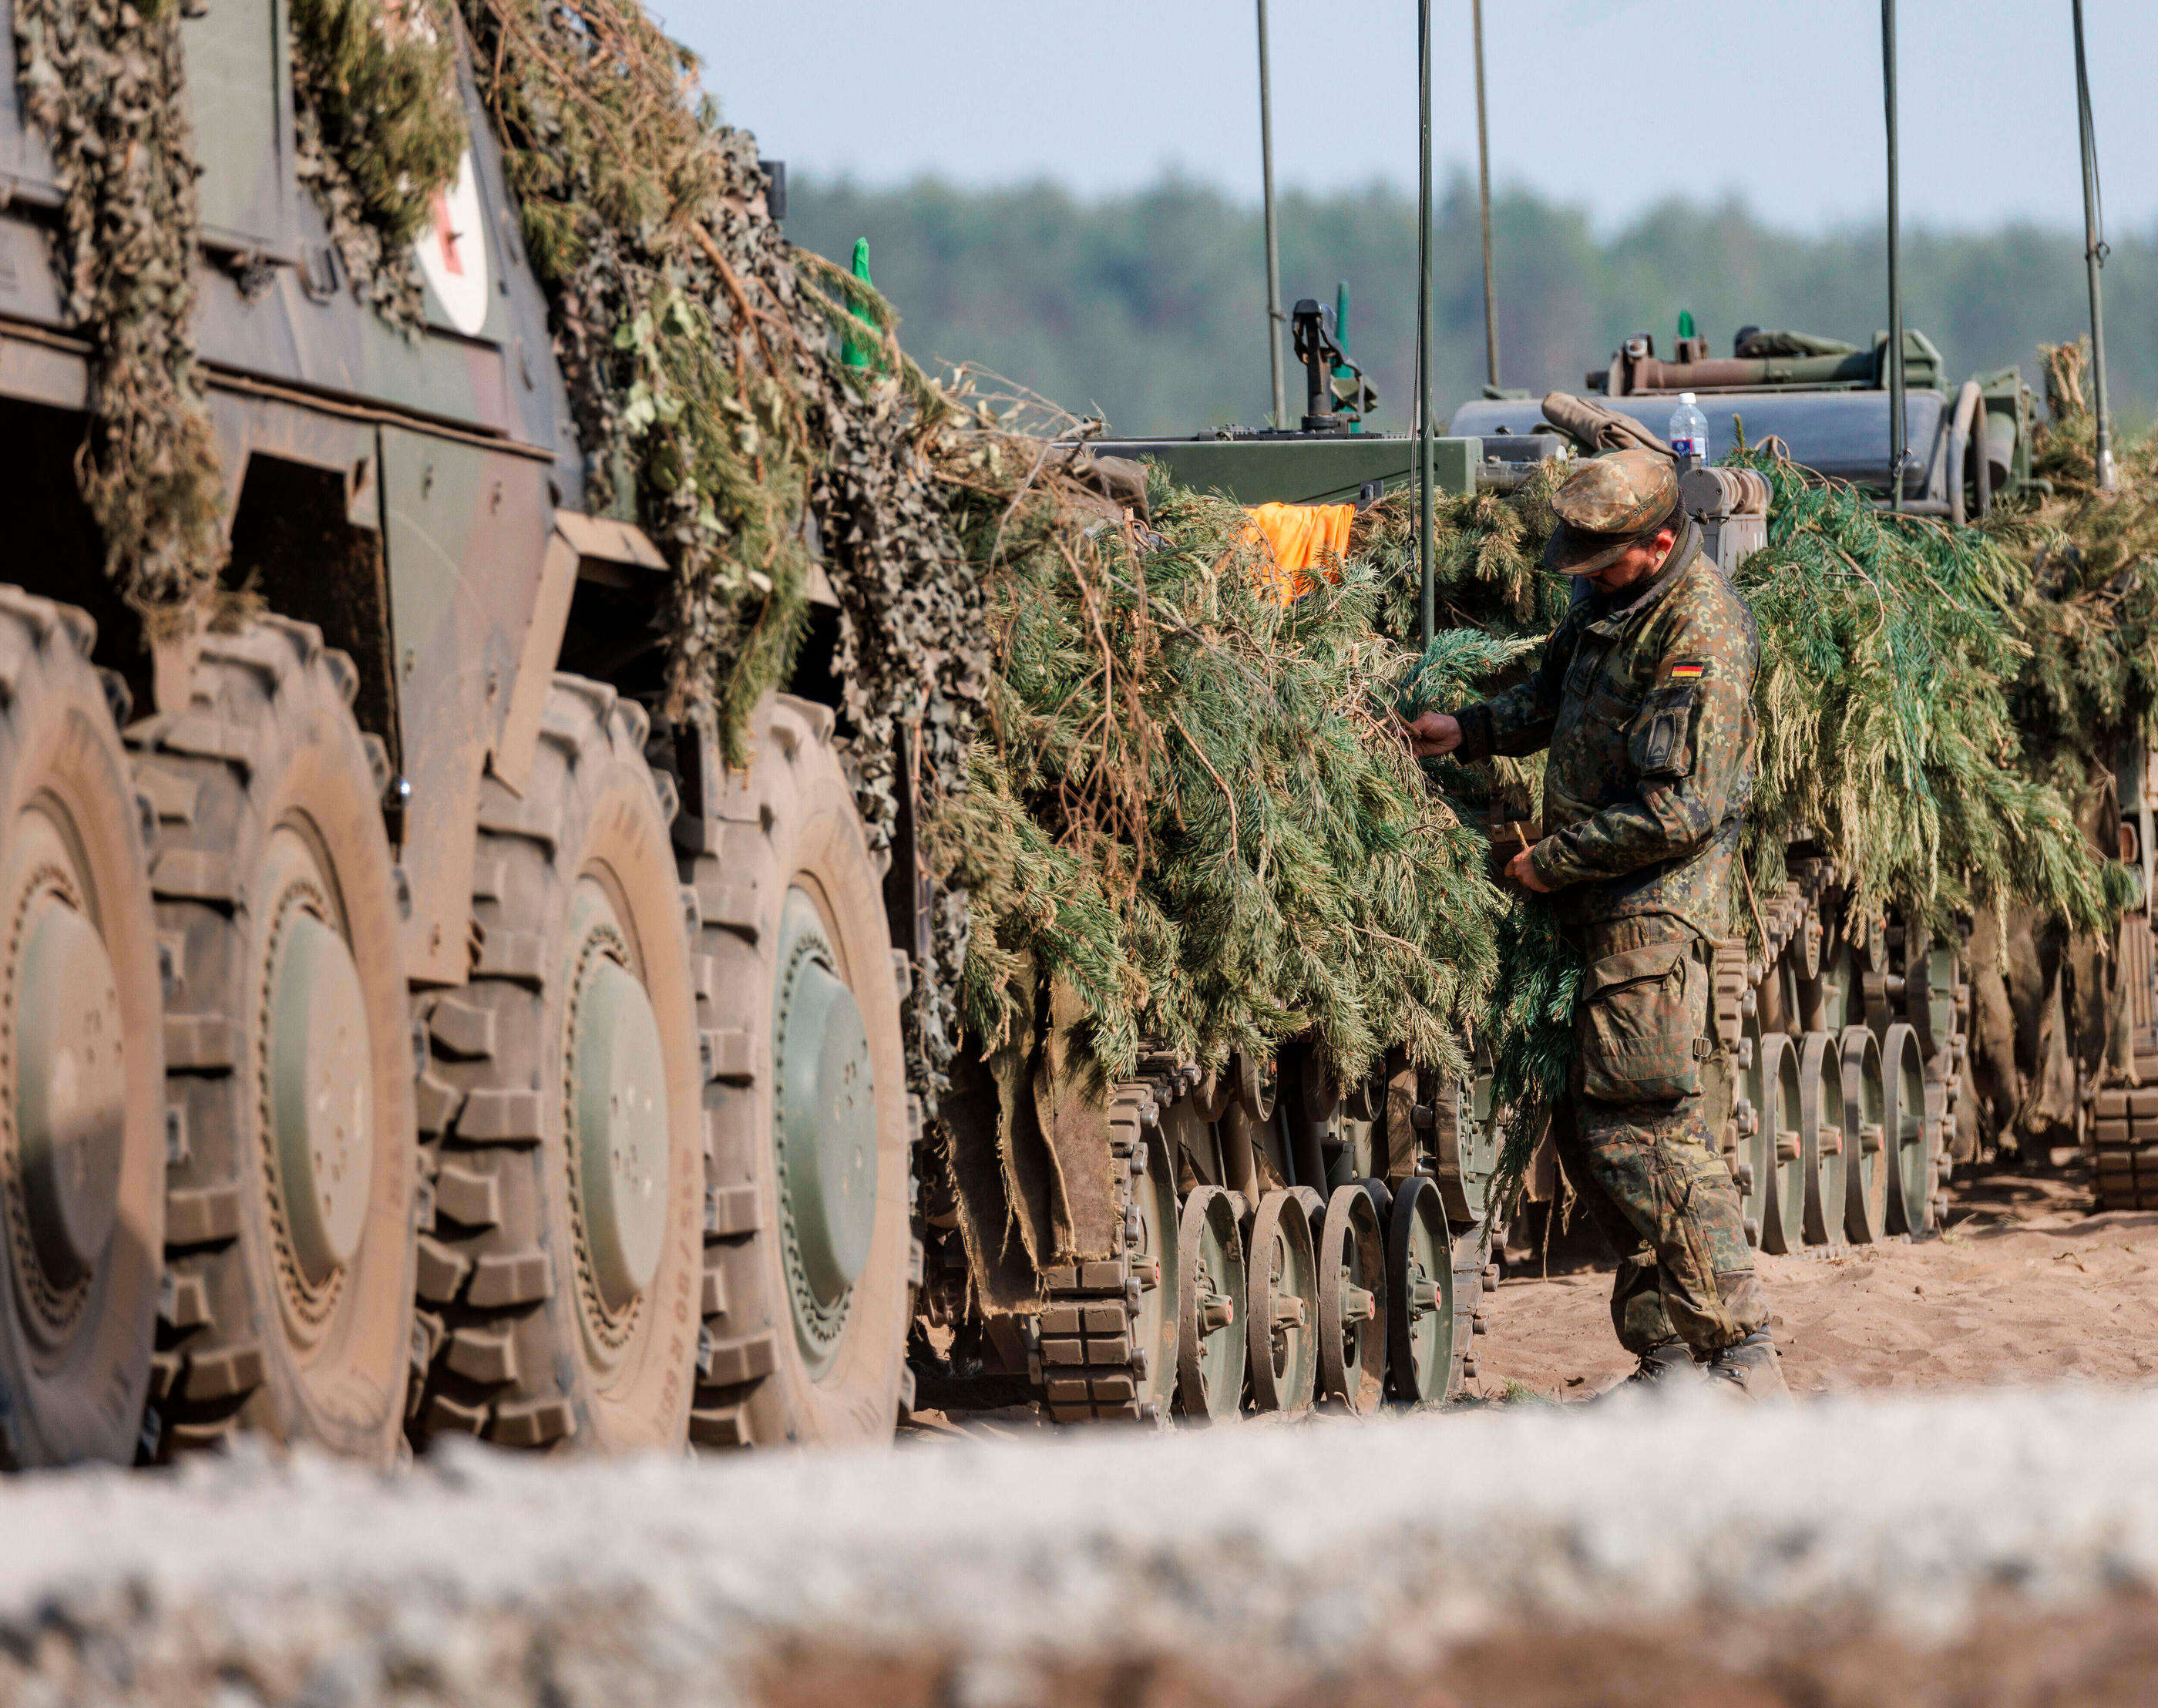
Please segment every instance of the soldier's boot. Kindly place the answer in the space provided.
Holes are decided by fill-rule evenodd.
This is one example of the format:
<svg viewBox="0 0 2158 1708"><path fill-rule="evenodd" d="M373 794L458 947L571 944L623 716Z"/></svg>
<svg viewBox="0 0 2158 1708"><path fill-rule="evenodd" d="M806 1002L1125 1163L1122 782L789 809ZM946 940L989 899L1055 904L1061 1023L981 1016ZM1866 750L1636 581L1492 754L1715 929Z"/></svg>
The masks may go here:
<svg viewBox="0 0 2158 1708"><path fill-rule="evenodd" d="M1728 1383L1751 1400L1790 1398L1772 1338L1766 1328L1753 1331L1741 1341L1711 1355L1705 1366L1706 1375L1713 1381Z"/></svg>
<svg viewBox="0 0 2158 1708"><path fill-rule="evenodd" d="M1674 1338L1639 1354L1636 1370L1596 1397L1600 1400L1644 1389L1662 1391L1693 1385L1699 1380L1692 1351L1682 1339Z"/></svg>
<svg viewBox="0 0 2158 1708"><path fill-rule="evenodd" d="M1625 1380L1628 1386L1672 1385L1692 1381L1697 1370L1691 1350L1685 1341L1675 1337L1640 1354L1637 1368Z"/></svg>

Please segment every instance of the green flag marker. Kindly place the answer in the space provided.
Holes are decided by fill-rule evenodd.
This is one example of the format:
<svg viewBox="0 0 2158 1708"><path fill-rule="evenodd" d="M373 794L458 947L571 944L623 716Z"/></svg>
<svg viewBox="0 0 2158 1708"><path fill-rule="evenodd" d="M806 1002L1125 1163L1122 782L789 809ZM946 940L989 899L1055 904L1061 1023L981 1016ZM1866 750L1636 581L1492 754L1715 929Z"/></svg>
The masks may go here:
<svg viewBox="0 0 2158 1708"><path fill-rule="evenodd" d="M860 371L870 367L871 355L870 348L849 337L843 341L841 357L843 366ZM851 273L865 285L873 285L869 263L869 247L866 237L857 239L852 257ZM854 317L867 321L857 311Z"/></svg>
<svg viewBox="0 0 2158 1708"><path fill-rule="evenodd" d="M1695 320L1690 311L1682 310L1678 317L1677 336L1683 338L1695 337L1696 333ZM858 248L858 263L861 251Z"/></svg>

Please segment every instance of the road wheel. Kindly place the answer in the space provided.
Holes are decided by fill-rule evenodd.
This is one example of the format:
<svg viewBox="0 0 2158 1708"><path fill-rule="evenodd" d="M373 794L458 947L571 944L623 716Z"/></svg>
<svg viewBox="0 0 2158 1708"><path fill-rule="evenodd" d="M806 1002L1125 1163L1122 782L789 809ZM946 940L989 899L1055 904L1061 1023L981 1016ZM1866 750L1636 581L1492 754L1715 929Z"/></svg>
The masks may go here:
<svg viewBox="0 0 2158 1708"><path fill-rule="evenodd" d="M1388 1215L1386 1256L1387 1380L1395 1399L1420 1408L1444 1401L1455 1370L1453 1275L1451 1252L1438 1189L1427 1176L1408 1175L1395 1190Z"/></svg>
<svg viewBox="0 0 2158 1708"><path fill-rule="evenodd" d="M1318 1366L1319 1282L1305 1208L1288 1189L1279 1189L1263 1195L1253 1219L1247 1257L1245 1329L1254 1410L1299 1415L1311 1408Z"/></svg>
<svg viewBox="0 0 2158 1708"><path fill-rule="evenodd" d="M710 1447L889 1439L905 1392L910 1275L920 1273L910 1223L912 1145L918 1122L906 1090L896 973L880 886L825 708L777 694L761 705L751 732L754 761L746 771L725 771L709 754L710 731L678 730L677 758L697 796L677 827L683 875L694 888L700 918L694 986L705 1049L704 1109L710 1163L694 1440Z"/></svg>
<svg viewBox="0 0 2158 1708"><path fill-rule="evenodd" d="M1889 1181L1887 1227L1891 1233L1923 1234L1933 1226L1934 1134L1928 1116L1923 1061L1914 1029L1907 1023L1898 1021L1887 1028L1882 1047L1884 1086L1883 1124L1887 1140Z"/></svg>
<svg viewBox="0 0 2158 1708"><path fill-rule="evenodd" d="M269 617L204 641L188 704L132 727L137 781L158 819L150 879L167 957L164 1030L169 1114L165 1289L152 1398L166 1451L219 1442L236 1422L377 1463L395 1453L410 1347L414 1168L410 1033L397 946L400 916L381 815L382 765L349 710L358 673L311 626Z"/></svg>
<svg viewBox="0 0 2158 1708"><path fill-rule="evenodd" d="M1758 1187L1761 1221L1760 1249L1774 1256L1797 1251L1804 1246L1806 1169L1801 1121L1803 1097L1799 1047L1787 1033L1771 1031L1762 1034L1758 1042Z"/></svg>
<svg viewBox="0 0 2158 1708"><path fill-rule="evenodd" d="M420 1239L418 1349L425 1365L411 1418L416 1438L466 1432L512 1447L678 1452L686 1436L698 1338L704 1179L696 1098L700 1076L685 906L668 833L671 808L643 756L647 716L604 685L557 675L522 798L491 778L483 787L474 882L475 964L470 984L423 1004L431 1062L421 1086L420 1118L431 1181L431 1229Z"/></svg>
<svg viewBox="0 0 2158 1708"><path fill-rule="evenodd" d="M134 1458L149 1375L161 1257L164 1148L157 949L133 783L100 679L87 660L95 627L83 613L0 587L0 918L6 931L0 968L0 1200L5 1200L7 1295L0 1308L0 1465L16 1469L90 1458L125 1463Z"/></svg>
<svg viewBox="0 0 2158 1708"><path fill-rule="evenodd" d="M1887 1155L1886 1099L1882 1052L1871 1030L1856 1024L1846 1029L1839 1043L1843 1091L1846 1171L1846 1201L1844 1232L1851 1243L1871 1243L1886 1236L1890 1188L1890 1158Z"/></svg>
<svg viewBox="0 0 2158 1708"><path fill-rule="evenodd" d="M1247 1286L1245 1259L1231 1195L1222 1188L1202 1186L1188 1194L1180 1212L1177 1269L1180 1283L1177 1401L1183 1417L1194 1424L1231 1421L1239 1416L1247 1366L1247 1343L1236 1320Z"/></svg>
<svg viewBox="0 0 2158 1708"><path fill-rule="evenodd" d="M1799 1119L1803 1168L1803 1231L1805 1244L1822 1245L1843 1239L1848 1159L1846 1143L1843 1080L1837 1038L1824 1031L1809 1031L1799 1040Z"/></svg>
<svg viewBox="0 0 2158 1708"><path fill-rule="evenodd" d="M1374 1201L1361 1183L1348 1183L1336 1188L1328 1202L1317 1245L1316 1261L1319 1273L1320 1391L1322 1398L1357 1415L1371 1411L1382 1398L1386 1333L1385 1241Z"/></svg>

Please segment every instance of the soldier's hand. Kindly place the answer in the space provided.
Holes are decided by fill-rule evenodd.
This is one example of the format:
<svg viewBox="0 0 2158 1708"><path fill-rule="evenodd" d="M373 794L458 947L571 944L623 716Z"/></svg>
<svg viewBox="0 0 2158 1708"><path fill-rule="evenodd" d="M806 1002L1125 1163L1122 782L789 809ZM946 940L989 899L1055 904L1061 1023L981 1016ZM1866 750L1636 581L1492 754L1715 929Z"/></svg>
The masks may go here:
<svg viewBox="0 0 2158 1708"><path fill-rule="evenodd" d="M1542 880L1533 865L1531 847L1524 847L1511 858L1506 869L1508 876L1531 891L1541 894L1551 894L1553 887Z"/></svg>
<svg viewBox="0 0 2158 1708"><path fill-rule="evenodd" d="M1461 742L1462 732L1458 720L1450 715L1427 711L1412 721L1404 721L1403 729L1415 756L1419 758L1440 755L1452 751Z"/></svg>

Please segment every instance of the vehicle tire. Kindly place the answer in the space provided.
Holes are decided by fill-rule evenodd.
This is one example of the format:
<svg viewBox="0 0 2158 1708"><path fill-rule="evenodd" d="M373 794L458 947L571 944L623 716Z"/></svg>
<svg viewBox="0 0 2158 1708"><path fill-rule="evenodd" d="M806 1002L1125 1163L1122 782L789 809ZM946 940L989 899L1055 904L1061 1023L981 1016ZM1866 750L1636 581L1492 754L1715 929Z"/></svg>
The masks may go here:
<svg viewBox="0 0 2158 1708"><path fill-rule="evenodd" d="M164 1129L157 952L134 786L104 689L87 658L96 630L84 613L0 587L0 901L6 931L0 973L0 1201L5 1201L6 1299L0 1306L0 1466L19 1469L90 1458L127 1463L136 1457L152 1352L163 1225Z"/></svg>
<svg viewBox="0 0 2158 1708"><path fill-rule="evenodd" d="M188 704L131 727L136 777L158 821L150 880L167 955L164 1028L169 1129L164 1289L152 1396L163 1453L220 1442L236 1423L379 1463L396 1453L410 1347L414 1168L412 1059L393 869L380 813L385 764L352 716L356 669L310 625L266 617L204 642Z"/></svg>
<svg viewBox="0 0 2158 1708"><path fill-rule="evenodd" d="M704 1105L709 1166L699 1388L690 1429L698 1444L711 1447L888 1440L905 1391L910 1275L920 1273L910 1221L911 1148L918 1122L907 1092L896 968L880 885L824 707L776 694L760 705L751 731L753 760L746 771L725 771L710 751L711 732L682 725L675 750L690 798L677 828L681 874L695 892L700 919L694 986L706 1055Z"/></svg>
<svg viewBox="0 0 2158 1708"><path fill-rule="evenodd" d="M467 987L422 1000L431 1062L420 1087L420 1127L431 1191L431 1226L418 1241L419 1344L426 1374L411 1409L416 1445L447 1432L471 1433L506 1446L603 1452L679 1449L686 1438L697 1349L704 1163L697 1115L699 1072L685 896L675 872L669 830L674 802L643 757L648 718L607 685L555 675L522 797L491 777L483 783L474 875L475 969Z"/></svg>

